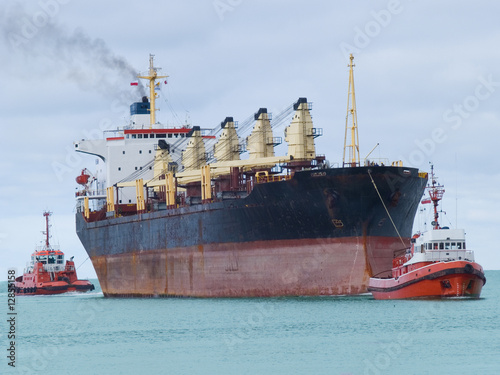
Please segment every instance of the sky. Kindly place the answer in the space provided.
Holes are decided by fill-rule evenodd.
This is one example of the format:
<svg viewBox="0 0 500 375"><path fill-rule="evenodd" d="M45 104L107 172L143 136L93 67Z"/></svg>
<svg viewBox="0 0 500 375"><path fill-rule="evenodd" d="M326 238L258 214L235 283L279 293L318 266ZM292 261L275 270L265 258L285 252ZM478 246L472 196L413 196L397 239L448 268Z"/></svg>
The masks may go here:
<svg viewBox="0 0 500 375"><path fill-rule="evenodd" d="M246 0L124 1L116 2L61 0L17 1L3 0L0 5L0 96L1 125L0 146L0 276L15 268L20 275L35 246L42 244L45 210L52 211L52 243L58 243L67 256L75 256L79 277L97 277L75 232L75 178L85 166L92 170L95 158L73 152L73 141L101 137L103 130L127 124L129 104L141 97L139 89L129 86L135 75L148 69L149 54L155 54L155 64L169 77L160 97L157 119L170 126L186 122L206 128L214 128L229 115L242 122L263 106L276 115L302 96L311 101L314 126L323 129L323 136L316 139L316 149L334 165L342 162L347 99L349 54L353 52L360 150L362 160L379 143L371 157L400 161L428 172L432 163L446 191L442 204L442 224L466 229L468 248L475 250L476 260L486 269L500 269L500 257L494 235L500 228L500 170L497 166L500 129L500 48L499 2L493 1L460 2L452 1L344 1ZM430 229L427 211L417 213L414 230ZM284 125L273 135L283 137Z"/></svg>

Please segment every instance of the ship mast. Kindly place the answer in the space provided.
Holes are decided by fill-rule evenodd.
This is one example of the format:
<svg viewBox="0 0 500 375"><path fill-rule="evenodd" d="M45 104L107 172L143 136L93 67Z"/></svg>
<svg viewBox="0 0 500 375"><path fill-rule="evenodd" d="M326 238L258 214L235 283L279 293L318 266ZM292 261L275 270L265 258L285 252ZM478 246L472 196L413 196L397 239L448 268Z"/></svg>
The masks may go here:
<svg viewBox="0 0 500 375"><path fill-rule="evenodd" d="M355 66L353 63L354 58L352 54L350 54L350 64L347 66L350 68L349 77L349 85L347 107L346 123L344 145L343 162L343 166L349 166L354 167L360 165L359 146L356 106L354 82L353 67ZM347 144L348 133L350 133L350 145ZM346 161L346 151L348 149L348 158ZM351 124L349 124L349 117L351 117Z"/></svg>
<svg viewBox="0 0 500 375"><path fill-rule="evenodd" d="M156 110L155 105L155 100L157 96L155 92L155 79L166 78L169 76L159 76L158 73L159 68L154 67L154 55L150 53L150 64L149 68L148 75L144 76L138 75L138 78L145 79L149 80L150 97L150 130L156 122L155 115Z"/></svg>
<svg viewBox="0 0 500 375"><path fill-rule="evenodd" d="M49 222L49 218L52 213L48 211L44 211L43 215L46 219L46 228L45 232L42 233L46 235L45 246L46 250L49 250L50 248L49 237L50 239L49 230L49 226L50 228Z"/></svg>
<svg viewBox="0 0 500 375"><path fill-rule="evenodd" d="M437 208L438 207L438 203L442 198L445 191L443 185L438 185L434 173L433 169L433 165L431 165L431 184L428 188L429 194L434 207L434 221L431 223L434 229L441 229L438 220L439 216Z"/></svg>

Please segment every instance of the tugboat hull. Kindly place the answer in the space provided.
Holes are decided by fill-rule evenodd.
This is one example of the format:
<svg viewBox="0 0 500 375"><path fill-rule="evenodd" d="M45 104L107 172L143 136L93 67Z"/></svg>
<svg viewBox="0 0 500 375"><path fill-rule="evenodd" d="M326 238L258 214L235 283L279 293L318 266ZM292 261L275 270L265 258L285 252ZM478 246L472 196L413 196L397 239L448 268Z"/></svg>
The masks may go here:
<svg viewBox="0 0 500 375"><path fill-rule="evenodd" d="M378 300L387 299L400 299L423 298L433 299L448 298L479 298L482 288L486 282L483 270L481 266L475 262L459 261L453 261L451 262L438 262L427 265L396 278L385 279L377 278L370 279L368 290L373 294L374 298Z"/></svg>

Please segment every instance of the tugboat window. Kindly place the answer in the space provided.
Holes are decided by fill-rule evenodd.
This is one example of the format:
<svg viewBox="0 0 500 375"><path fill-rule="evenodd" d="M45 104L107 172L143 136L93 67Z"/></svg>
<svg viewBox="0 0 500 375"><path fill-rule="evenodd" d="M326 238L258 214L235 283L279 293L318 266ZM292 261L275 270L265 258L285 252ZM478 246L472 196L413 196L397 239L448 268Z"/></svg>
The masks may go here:
<svg viewBox="0 0 500 375"><path fill-rule="evenodd" d="M458 242L457 245L457 249L460 249L458 250L462 249L462 245L461 247L462 243L460 242Z"/></svg>
<svg viewBox="0 0 500 375"><path fill-rule="evenodd" d="M442 250L444 249L444 243L439 243L439 249Z"/></svg>

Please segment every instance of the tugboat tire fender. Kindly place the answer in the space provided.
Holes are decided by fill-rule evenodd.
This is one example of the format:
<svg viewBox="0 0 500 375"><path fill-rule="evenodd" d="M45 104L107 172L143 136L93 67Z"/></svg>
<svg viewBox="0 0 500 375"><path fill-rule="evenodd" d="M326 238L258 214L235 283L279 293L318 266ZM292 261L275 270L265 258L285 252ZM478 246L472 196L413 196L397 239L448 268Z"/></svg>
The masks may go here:
<svg viewBox="0 0 500 375"><path fill-rule="evenodd" d="M464 268L465 272L469 274L472 274L474 271L474 269L472 265L468 264L466 264Z"/></svg>

